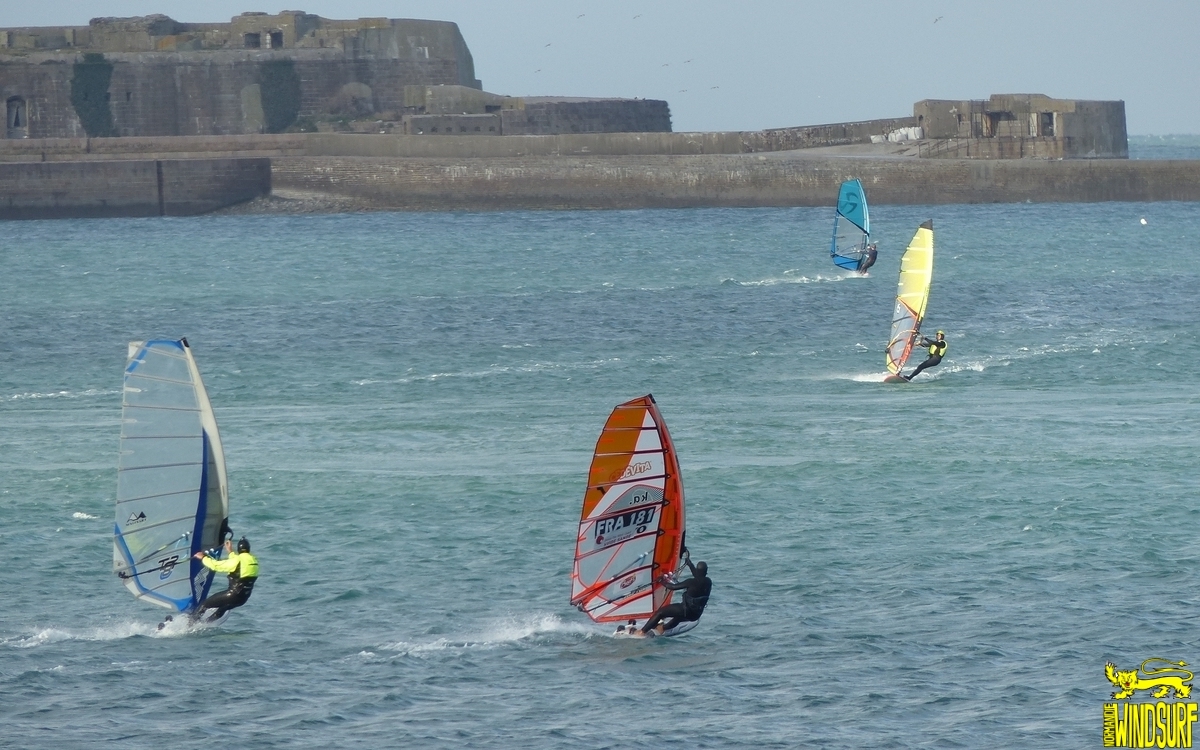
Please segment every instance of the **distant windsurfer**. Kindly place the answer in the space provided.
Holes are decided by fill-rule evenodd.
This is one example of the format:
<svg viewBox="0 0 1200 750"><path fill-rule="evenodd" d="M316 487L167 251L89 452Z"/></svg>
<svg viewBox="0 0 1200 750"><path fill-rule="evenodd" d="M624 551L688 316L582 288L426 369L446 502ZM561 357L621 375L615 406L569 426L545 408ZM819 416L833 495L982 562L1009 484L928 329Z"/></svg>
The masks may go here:
<svg viewBox="0 0 1200 750"><path fill-rule="evenodd" d="M258 560L250 551L250 542L243 536L237 543L237 551L233 552L233 543L229 538L223 543L227 558L221 560L205 551L198 552L194 557L200 560L205 567L217 572L228 574L228 589L208 597L202 601L191 615L191 620L195 621L204 618L210 622L218 619L231 609L244 605L250 596L258 576ZM204 616L209 610L216 610L212 615Z"/></svg>
<svg viewBox="0 0 1200 750"><path fill-rule="evenodd" d="M919 346L928 347L928 356L926 360L919 364L913 372L907 376L900 375L906 380L910 381L919 373L928 368L936 366L940 363L948 348L948 344L945 340L945 336L942 330L937 331L935 340L931 340L926 337L922 337Z"/></svg>
<svg viewBox="0 0 1200 750"><path fill-rule="evenodd" d="M865 276L869 268L875 264L877 257L877 243L869 243L866 247L863 254L860 258L856 272Z"/></svg>
<svg viewBox="0 0 1200 750"><path fill-rule="evenodd" d="M685 548L684 559L693 577L679 582L672 580L668 574L664 576L664 587L673 591L682 590L682 602L666 605L658 609L640 630L643 635L656 628L665 619L670 618L661 628L660 633L672 630L683 622L690 622L699 620L708 601L713 581L707 576L707 564L702 561L693 565L690 559L690 554Z"/></svg>

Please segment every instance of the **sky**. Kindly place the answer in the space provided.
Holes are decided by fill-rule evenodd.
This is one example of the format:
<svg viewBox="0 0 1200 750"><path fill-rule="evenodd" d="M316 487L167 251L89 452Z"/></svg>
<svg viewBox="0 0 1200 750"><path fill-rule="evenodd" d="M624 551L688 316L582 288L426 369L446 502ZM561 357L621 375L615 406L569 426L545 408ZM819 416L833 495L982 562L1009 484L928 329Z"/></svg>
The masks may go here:
<svg viewBox="0 0 1200 750"><path fill-rule="evenodd" d="M429 0L420 3L401 0L135 0L0 0L0 27L84 25L93 17L165 14L182 22L224 22L244 11L301 10L337 20L364 17L419 18L457 22L473 56L476 74L488 92L514 96L635 97L669 101L675 131L757 130L912 115L912 104L923 99L986 99L990 94L1037 93L1064 99L1125 100L1129 135L1200 133L1200 58L1195 49L1200 25L1200 0L826 0Z"/></svg>

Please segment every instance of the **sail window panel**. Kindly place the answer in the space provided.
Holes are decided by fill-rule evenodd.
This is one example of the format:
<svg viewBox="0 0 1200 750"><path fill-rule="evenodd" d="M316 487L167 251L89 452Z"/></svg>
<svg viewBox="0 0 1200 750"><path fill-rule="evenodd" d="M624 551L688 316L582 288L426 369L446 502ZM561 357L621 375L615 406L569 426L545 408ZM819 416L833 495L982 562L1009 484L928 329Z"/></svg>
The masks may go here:
<svg viewBox="0 0 1200 750"><path fill-rule="evenodd" d="M159 596L170 599L190 601L192 588L187 574L189 566L185 560L173 565L154 566L154 569L138 575L138 581L142 587Z"/></svg>
<svg viewBox="0 0 1200 750"><path fill-rule="evenodd" d="M182 612L193 600L191 581L189 575L191 565L184 556L180 555L183 559L172 565L156 562L144 571L131 578L125 579L127 588L139 599Z"/></svg>
<svg viewBox="0 0 1200 750"><path fill-rule="evenodd" d="M123 411L122 426L122 437L127 438L173 437L198 436L202 433L200 422L200 415L199 411L175 410L156 408L143 408L126 406Z"/></svg>
<svg viewBox="0 0 1200 750"><path fill-rule="evenodd" d="M632 571L627 575L615 580L599 592L597 596L611 602L618 602L623 599L640 594L648 593L652 583L651 569L647 567Z"/></svg>
<svg viewBox="0 0 1200 750"><path fill-rule="evenodd" d="M197 461L190 464L163 467L159 468L123 470L118 472L118 503L128 500L170 495L186 491L199 492L202 475L202 464Z"/></svg>
<svg viewBox="0 0 1200 750"><path fill-rule="evenodd" d="M638 620L646 618L653 613L656 608L653 596L652 589L641 589L636 595L615 601L603 611L603 616L610 621L632 619ZM639 589L641 584L636 584L630 589Z"/></svg>
<svg viewBox="0 0 1200 750"><path fill-rule="evenodd" d="M196 392L191 383L171 381L139 376L128 376L125 381L123 403L130 406L149 407L155 406L165 408L198 410L199 407Z"/></svg>
<svg viewBox="0 0 1200 750"><path fill-rule="evenodd" d="M191 532L194 528L194 513L196 505L196 492L192 492L142 499L134 499L117 504L116 525L120 532L128 536L161 538L159 545L175 540L184 532ZM183 524L177 530L173 524Z"/></svg>
<svg viewBox="0 0 1200 750"><path fill-rule="evenodd" d="M151 343L143 349L141 359L131 361L126 369L126 375L131 376L138 375L191 383L192 377L185 352L175 342Z"/></svg>
<svg viewBox="0 0 1200 750"><path fill-rule="evenodd" d="M127 439L122 442L122 449L119 464L119 469L132 469L185 463L199 460L203 455L203 440L199 435L198 436L174 437L135 439Z"/></svg>
<svg viewBox="0 0 1200 750"><path fill-rule="evenodd" d="M627 575L640 566L652 566L655 539L654 535L647 535L590 555L581 556L579 560L579 578L586 587L620 576Z"/></svg>
<svg viewBox="0 0 1200 750"><path fill-rule="evenodd" d="M191 555L190 530L190 524L184 519L176 519L175 521L142 531L128 531L119 539L128 551L129 559L121 559L115 562L115 570L142 570L153 565L151 558L158 559L175 554Z"/></svg>
<svg viewBox="0 0 1200 750"><path fill-rule="evenodd" d="M176 600L191 600L192 588L189 573L190 566L185 557L173 565L166 564L156 565L154 569L139 575L139 582L146 588L161 596Z"/></svg>

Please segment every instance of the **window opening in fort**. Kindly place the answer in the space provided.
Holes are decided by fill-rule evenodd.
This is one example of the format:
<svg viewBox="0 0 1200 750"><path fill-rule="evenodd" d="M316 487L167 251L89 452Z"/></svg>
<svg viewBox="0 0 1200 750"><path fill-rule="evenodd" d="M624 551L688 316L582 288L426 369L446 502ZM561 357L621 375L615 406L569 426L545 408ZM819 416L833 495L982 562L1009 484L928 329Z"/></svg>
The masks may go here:
<svg viewBox="0 0 1200 750"><path fill-rule="evenodd" d="M1055 135L1054 120L1054 112L1049 112L1047 113L1041 113L1040 135L1044 137L1052 137Z"/></svg>
<svg viewBox="0 0 1200 750"><path fill-rule="evenodd" d="M270 47L273 49L279 49L283 47L283 31L272 31L269 33L270 39Z"/></svg>
<svg viewBox="0 0 1200 750"><path fill-rule="evenodd" d="M244 33L244 44L245 48L261 48L261 33Z"/></svg>
<svg viewBox="0 0 1200 750"><path fill-rule="evenodd" d="M127 102L131 101L132 93L128 91L125 94L126 100Z"/></svg>
<svg viewBox="0 0 1200 750"><path fill-rule="evenodd" d="M7 133L7 138L22 138L27 136L27 124L26 101L20 97L10 97L7 101L6 111Z"/></svg>

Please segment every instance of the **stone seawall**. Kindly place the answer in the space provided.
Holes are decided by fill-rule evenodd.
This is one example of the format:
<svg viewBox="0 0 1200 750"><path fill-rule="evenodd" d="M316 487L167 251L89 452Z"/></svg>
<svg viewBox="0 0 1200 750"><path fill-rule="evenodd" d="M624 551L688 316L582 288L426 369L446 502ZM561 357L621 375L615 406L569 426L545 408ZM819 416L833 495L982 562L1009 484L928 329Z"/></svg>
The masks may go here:
<svg viewBox="0 0 1200 750"><path fill-rule="evenodd" d="M211 137L0 140L0 218L183 215L219 209L269 193L272 186L316 197L305 210L401 209L405 210L829 205L841 180L860 178L874 204L920 204L993 202L1200 201L1200 161L1077 160L994 160L914 158L921 145L854 145L778 150L782 147L860 137L882 122L860 123L846 133L826 127L756 133L643 133L494 137L461 137L300 134ZM268 203L254 210L282 210Z"/></svg>
<svg viewBox="0 0 1200 750"><path fill-rule="evenodd" d="M271 188L271 166L268 158L246 159L143 160L73 162L0 163L0 219L41 219L107 217L180 216L206 213L269 193Z"/></svg>
<svg viewBox="0 0 1200 750"><path fill-rule="evenodd" d="M995 161L892 159L798 156L796 151L765 155L477 158L450 161L430 158L288 157L271 160L275 188L355 199L365 207L410 210L434 210L755 206L829 206L842 180L861 178L873 204L940 204L1001 202L1200 201L1200 161Z"/></svg>

